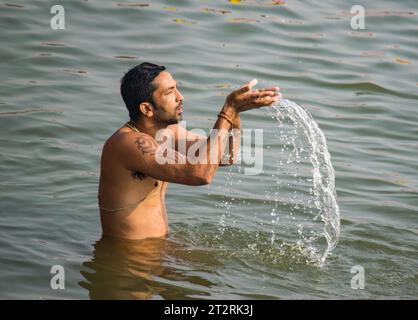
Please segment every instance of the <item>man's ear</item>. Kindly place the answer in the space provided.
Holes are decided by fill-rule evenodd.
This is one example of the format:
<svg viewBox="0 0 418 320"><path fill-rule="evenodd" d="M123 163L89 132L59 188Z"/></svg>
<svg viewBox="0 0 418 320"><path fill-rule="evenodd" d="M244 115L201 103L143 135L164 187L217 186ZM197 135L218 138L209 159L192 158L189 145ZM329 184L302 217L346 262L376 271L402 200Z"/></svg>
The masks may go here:
<svg viewBox="0 0 418 320"><path fill-rule="evenodd" d="M153 115L153 109L151 104L147 102L142 102L139 106L140 112L144 115L148 117L152 117Z"/></svg>

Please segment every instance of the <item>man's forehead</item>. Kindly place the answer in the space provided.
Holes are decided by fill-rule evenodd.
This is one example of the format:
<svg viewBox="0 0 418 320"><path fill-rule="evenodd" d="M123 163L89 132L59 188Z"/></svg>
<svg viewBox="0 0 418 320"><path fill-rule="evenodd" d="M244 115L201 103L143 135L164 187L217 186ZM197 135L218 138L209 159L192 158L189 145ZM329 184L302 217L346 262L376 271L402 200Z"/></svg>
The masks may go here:
<svg viewBox="0 0 418 320"><path fill-rule="evenodd" d="M173 78L170 73L166 71L163 71L154 79L153 84L156 86L157 90L160 89L165 90L163 89L169 88L176 85L176 81Z"/></svg>

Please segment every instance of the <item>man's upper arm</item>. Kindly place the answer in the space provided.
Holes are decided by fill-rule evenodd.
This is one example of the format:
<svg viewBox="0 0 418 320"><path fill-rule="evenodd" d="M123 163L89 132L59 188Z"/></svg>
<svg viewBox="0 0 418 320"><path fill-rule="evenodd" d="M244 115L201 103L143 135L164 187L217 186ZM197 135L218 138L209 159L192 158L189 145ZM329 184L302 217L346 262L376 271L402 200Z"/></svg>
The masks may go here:
<svg viewBox="0 0 418 320"><path fill-rule="evenodd" d="M154 178L158 180L188 185L201 185L209 183L205 179L204 171L195 166L191 165L186 162L185 156L172 149L166 150L164 155L159 154L158 145L152 136L142 133L132 133L122 138L123 142L119 144L121 160L128 170L137 171ZM163 163L159 160L162 155L167 159L172 159L172 163Z"/></svg>
<svg viewBox="0 0 418 320"><path fill-rule="evenodd" d="M196 143L199 145L206 142L208 138L204 135L198 134L192 131L189 131L180 125L174 124L167 127L167 129L170 129L175 138L175 150L185 155L188 155L189 148ZM220 163L220 166L228 166L236 162L237 154L239 148L240 138L233 138L231 137L228 144L229 150L226 152L227 160ZM235 155L234 151L235 149Z"/></svg>

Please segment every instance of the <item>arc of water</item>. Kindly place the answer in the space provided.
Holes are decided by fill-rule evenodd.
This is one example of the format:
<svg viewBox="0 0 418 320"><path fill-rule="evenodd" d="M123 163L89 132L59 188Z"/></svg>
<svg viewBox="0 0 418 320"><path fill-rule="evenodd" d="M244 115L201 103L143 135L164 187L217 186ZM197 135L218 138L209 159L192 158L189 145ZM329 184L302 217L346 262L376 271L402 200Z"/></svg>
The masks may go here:
<svg viewBox="0 0 418 320"><path fill-rule="evenodd" d="M333 167L331 161L331 157L328 151L325 137L322 131L307 110L292 101L286 99L282 99L271 108L265 108L279 121L287 116L294 124L299 129L303 132L311 147L308 151L309 153L309 159L313 167L314 201L316 208L319 210L321 218L324 224L324 236L328 245L320 259L323 263L331 251L337 244L340 232L340 215L335 188L335 176Z"/></svg>

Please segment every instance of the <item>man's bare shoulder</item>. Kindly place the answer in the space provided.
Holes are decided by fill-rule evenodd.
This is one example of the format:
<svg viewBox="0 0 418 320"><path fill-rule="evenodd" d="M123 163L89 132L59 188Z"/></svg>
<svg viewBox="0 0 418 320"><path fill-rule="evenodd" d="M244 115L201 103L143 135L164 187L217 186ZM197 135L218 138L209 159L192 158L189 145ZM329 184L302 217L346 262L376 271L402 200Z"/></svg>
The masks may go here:
<svg viewBox="0 0 418 320"><path fill-rule="evenodd" d="M155 151L158 146L154 138L147 134L140 132L134 132L127 128L120 128L110 137L106 141L102 152L108 151L109 152L119 152L123 154L127 152L139 151L139 155L145 156L146 155L154 155Z"/></svg>

